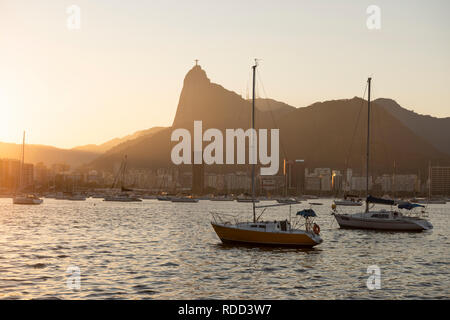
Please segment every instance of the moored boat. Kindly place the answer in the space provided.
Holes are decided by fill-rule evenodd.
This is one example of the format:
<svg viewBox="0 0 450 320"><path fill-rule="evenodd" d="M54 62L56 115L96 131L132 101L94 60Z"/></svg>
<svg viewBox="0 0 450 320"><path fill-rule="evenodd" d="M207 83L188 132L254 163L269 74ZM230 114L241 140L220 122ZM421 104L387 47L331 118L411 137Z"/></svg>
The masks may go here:
<svg viewBox="0 0 450 320"><path fill-rule="evenodd" d="M447 202L446 200L440 199L422 199L415 201L415 203L424 204L446 204Z"/></svg>
<svg viewBox="0 0 450 320"><path fill-rule="evenodd" d="M75 201L85 201L86 199L86 197L84 195L80 194L70 194L65 197L66 200Z"/></svg>
<svg viewBox="0 0 450 320"><path fill-rule="evenodd" d="M22 152L22 156L20 169L20 173L19 178L20 176L19 185L19 193L14 196L13 199L13 204L30 205L38 205L43 203L43 199L41 199L35 195L33 194L28 194L21 192L21 191L23 184L23 170L25 155L25 131L23 134Z"/></svg>
<svg viewBox="0 0 450 320"><path fill-rule="evenodd" d="M372 78L368 78L368 108L366 158L366 202L365 211L351 214L343 213L338 212L336 204L332 204L333 214L341 229L363 229L389 231L418 231L429 230L433 228L432 224L426 220L418 216L405 215L398 210L392 209L392 206L396 205L396 201L390 199L376 198L369 195L369 177L370 133L370 124L371 82ZM369 204L378 204L391 206L390 210L369 211ZM411 210L421 206L402 202L397 205L399 209Z"/></svg>
<svg viewBox="0 0 450 320"><path fill-rule="evenodd" d="M305 224L305 230L299 229L292 225L291 221L287 220L273 221L261 221L255 220L252 222L237 222L233 223L229 220L225 219L226 215L221 215L216 213L212 213L213 217L212 226L220 240L226 244L236 244L258 246L296 247L313 247L323 242L320 236L320 228L317 224L313 223L311 219L316 216L315 212L311 209L307 209L298 212L297 215L306 219Z"/></svg>
<svg viewBox="0 0 450 320"><path fill-rule="evenodd" d="M162 201L171 201L172 197L170 196L157 196L157 200Z"/></svg>
<svg viewBox="0 0 450 320"><path fill-rule="evenodd" d="M27 194L29 195L19 195L14 197L13 200L13 204L30 205L38 205L44 202L43 201L43 200L36 196L31 194Z"/></svg>
<svg viewBox="0 0 450 320"><path fill-rule="evenodd" d="M199 202L199 199L198 199L191 197L175 197L171 199L171 202L184 203L195 203Z"/></svg>
<svg viewBox="0 0 450 320"><path fill-rule="evenodd" d="M209 199L212 201L234 201L234 198L223 196L219 196L221 197L213 197Z"/></svg>
<svg viewBox="0 0 450 320"><path fill-rule="evenodd" d="M348 200L334 200L334 203L338 206L362 206L363 203L360 201L355 200L350 200L346 199Z"/></svg>
<svg viewBox="0 0 450 320"><path fill-rule="evenodd" d="M122 194L106 196L104 199L104 201L115 202L141 202L142 200L142 199L132 196L126 193L120 193Z"/></svg>
<svg viewBox="0 0 450 320"><path fill-rule="evenodd" d="M237 198L236 200L237 202L246 203L257 203L260 201L256 199L246 198Z"/></svg>
<svg viewBox="0 0 450 320"><path fill-rule="evenodd" d="M418 216L411 216L403 214L400 210L388 210L380 209L382 210L365 212L353 214L340 214L336 212L333 213L341 229L364 229L390 231L420 231L433 229L432 224L426 220ZM397 208L410 210L420 205L411 204L411 208L406 204L399 204ZM393 201L391 205L395 205Z"/></svg>
<svg viewBox="0 0 450 320"><path fill-rule="evenodd" d="M275 200L277 201L277 202L281 204L296 204L301 203L301 201L294 198L280 198Z"/></svg>
<svg viewBox="0 0 450 320"><path fill-rule="evenodd" d="M267 205L255 206L258 201L255 197L255 164L252 164L252 177L251 186L252 190L251 197L238 197L237 202L247 202L252 203L253 221L240 221L234 216L227 214L211 213L213 218L211 224L219 239L224 243L257 246L277 246L312 247L319 244L323 241L320 235L320 227L311 221L316 215L312 209L302 210L297 213L297 217L305 218L305 230L297 228L298 223L291 224L291 219L289 214L289 219L277 221L262 221L260 218L267 208L280 206L295 205L295 203L287 203ZM255 110L255 80L257 61L255 61L255 65L252 67L253 75L252 123L252 129L255 128L254 118ZM257 207L264 210L258 216L256 214Z"/></svg>

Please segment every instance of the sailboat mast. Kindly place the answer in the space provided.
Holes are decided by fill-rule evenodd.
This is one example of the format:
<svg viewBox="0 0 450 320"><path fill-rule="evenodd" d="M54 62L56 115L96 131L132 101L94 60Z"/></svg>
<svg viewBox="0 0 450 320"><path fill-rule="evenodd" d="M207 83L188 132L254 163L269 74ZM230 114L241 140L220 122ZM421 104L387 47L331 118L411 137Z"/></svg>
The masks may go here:
<svg viewBox="0 0 450 320"><path fill-rule="evenodd" d="M124 187L126 173L127 163L127 155L125 155L124 158L123 162L123 166L121 174L121 187L120 185L121 191L122 191Z"/></svg>
<svg viewBox="0 0 450 320"><path fill-rule="evenodd" d="M22 154L22 156L20 169L19 184L19 191L22 188L23 182L24 163L24 159L25 141L25 130L23 133Z"/></svg>
<svg viewBox="0 0 450 320"><path fill-rule="evenodd" d="M429 177L428 195L428 204L431 198L431 188L432 182L431 178L432 180L431 169L431 161L429 161L428 171Z"/></svg>
<svg viewBox="0 0 450 320"><path fill-rule="evenodd" d="M255 129L255 79L257 63L257 61L255 58L255 64L256 65L252 66L253 74L252 97L252 131ZM253 218L253 222L256 222L255 198L255 165L253 162L252 167L252 181L251 179L252 187L252 198ZM252 148L254 148L254 141L253 132L252 132Z"/></svg>
<svg viewBox="0 0 450 320"><path fill-rule="evenodd" d="M367 213L369 210L369 204L367 200L367 199L369 195L369 169L370 149L370 113L371 109L370 105L371 101L371 82L372 78L368 77L368 113L367 134L367 143L366 164L366 205L365 212Z"/></svg>

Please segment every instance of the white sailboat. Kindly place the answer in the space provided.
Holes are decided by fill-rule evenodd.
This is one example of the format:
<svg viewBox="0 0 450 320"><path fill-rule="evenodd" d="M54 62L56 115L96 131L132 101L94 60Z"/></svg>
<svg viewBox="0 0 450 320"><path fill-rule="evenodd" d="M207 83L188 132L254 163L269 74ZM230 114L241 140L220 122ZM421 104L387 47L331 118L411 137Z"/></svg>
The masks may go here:
<svg viewBox="0 0 450 320"><path fill-rule="evenodd" d="M303 210L298 212L296 216L305 219L305 230L296 227L301 224L297 221L286 220L264 221L259 219L267 208L293 204L280 204L256 206L255 191L255 165L252 163L252 194L251 199L244 199L251 201L253 210L253 221L239 221L236 217L225 214L216 213L212 213L213 219L210 223L217 235L223 243L241 244L255 246L281 246L304 247L312 247L319 244L323 241L320 235L320 227L312 221L316 215L312 209ZM252 129L255 129L255 77L257 65L257 60L252 68L253 72L253 88L252 111ZM262 213L257 217L256 212L256 208L263 208ZM243 202L239 198L237 202Z"/></svg>
<svg viewBox="0 0 450 320"><path fill-rule="evenodd" d="M142 199L139 198L129 194L131 190L124 187L124 182L126 174L127 162L127 156L125 155L124 159L121 164L119 171L113 183L112 188L119 184L121 192L119 194L115 194L109 195L104 198L104 201L113 202L142 202Z"/></svg>
<svg viewBox="0 0 450 320"><path fill-rule="evenodd" d="M370 145L370 110L371 78L368 78L368 119L367 138L366 171L366 207L364 212L351 214L339 213L335 204L332 205L333 210L332 214L335 218L341 228L346 229L365 229L391 231L418 231L429 230L433 228L431 223L419 216L414 216L406 213L419 205L408 203L398 204L398 209L391 209L396 204L394 200L376 198L369 196L369 167ZM382 204L391 206L390 210L369 211L369 203L378 204Z"/></svg>
<svg viewBox="0 0 450 320"><path fill-rule="evenodd" d="M16 194L13 198L13 204L30 205L38 205L44 202L43 201L43 200L33 194L17 194L17 191ZM24 164L25 141L25 131L23 134L22 155L19 180L19 186L18 191L20 192L23 186Z"/></svg>
<svg viewBox="0 0 450 320"><path fill-rule="evenodd" d="M180 197L175 197L171 198L170 202L183 203L198 203L199 201L200 200L191 196L182 196Z"/></svg>
<svg viewBox="0 0 450 320"><path fill-rule="evenodd" d="M295 198L280 198L275 200L277 201L277 202L281 204L297 204L301 203L301 201Z"/></svg>
<svg viewBox="0 0 450 320"><path fill-rule="evenodd" d="M345 195L343 199L341 200L335 200L333 201L336 206L362 206L363 202L362 204L361 198L360 200L359 197L350 195Z"/></svg>
<svg viewBox="0 0 450 320"><path fill-rule="evenodd" d="M210 201L234 201L234 198L226 196L226 195L222 196L217 196L210 198Z"/></svg>
<svg viewBox="0 0 450 320"><path fill-rule="evenodd" d="M343 200L334 200L334 204L337 206L362 206L363 203L360 201L356 201L345 199Z"/></svg>

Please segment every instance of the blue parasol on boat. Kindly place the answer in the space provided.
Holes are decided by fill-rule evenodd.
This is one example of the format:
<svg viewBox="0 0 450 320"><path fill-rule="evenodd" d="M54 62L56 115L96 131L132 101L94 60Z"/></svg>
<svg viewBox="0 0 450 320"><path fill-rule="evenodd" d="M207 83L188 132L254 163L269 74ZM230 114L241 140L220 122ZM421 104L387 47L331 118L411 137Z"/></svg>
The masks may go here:
<svg viewBox="0 0 450 320"><path fill-rule="evenodd" d="M298 211L297 214L298 215L302 216L306 218L307 217L315 217L317 216L314 210L312 209L303 209L305 210Z"/></svg>
<svg viewBox="0 0 450 320"><path fill-rule="evenodd" d="M418 207L424 207L424 206L419 204L406 202L407 203L402 203L398 205L399 210L400 209L404 209L411 210Z"/></svg>

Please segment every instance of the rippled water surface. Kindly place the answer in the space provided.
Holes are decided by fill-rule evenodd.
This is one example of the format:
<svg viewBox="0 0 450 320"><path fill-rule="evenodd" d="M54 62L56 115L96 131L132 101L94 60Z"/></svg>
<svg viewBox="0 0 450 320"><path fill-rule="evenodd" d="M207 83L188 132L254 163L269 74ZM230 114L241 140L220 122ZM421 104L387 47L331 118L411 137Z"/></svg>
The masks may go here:
<svg viewBox="0 0 450 320"><path fill-rule="evenodd" d="M393 299L433 298L450 299L450 230L449 225L450 205L433 205L428 208L429 218L434 226L434 231L419 233L395 233L340 230L330 213L331 200L320 200L324 205L316 208L324 242L312 250L255 248L223 246L209 223L211 210L231 213L246 212L250 215L251 204L231 202L174 203L145 200L141 203L110 203L95 199L80 202L46 199L41 206L13 206L11 199L0 199L0 298L13 299L57 298L64 299L346 299L384 298ZM381 267L381 290L367 290L367 268L370 264ZM77 266L81 273L81 288L73 291L67 287L68 266ZM267 212L266 219L287 218L288 207L280 207ZM308 205L297 205L293 210L303 208ZM352 212L359 209L347 208Z"/></svg>

